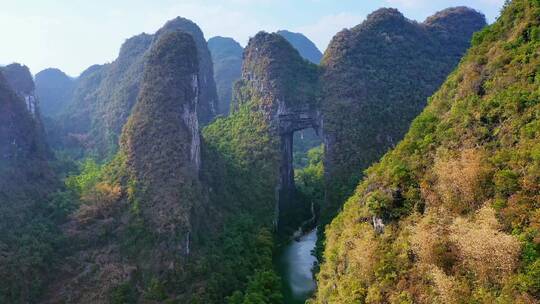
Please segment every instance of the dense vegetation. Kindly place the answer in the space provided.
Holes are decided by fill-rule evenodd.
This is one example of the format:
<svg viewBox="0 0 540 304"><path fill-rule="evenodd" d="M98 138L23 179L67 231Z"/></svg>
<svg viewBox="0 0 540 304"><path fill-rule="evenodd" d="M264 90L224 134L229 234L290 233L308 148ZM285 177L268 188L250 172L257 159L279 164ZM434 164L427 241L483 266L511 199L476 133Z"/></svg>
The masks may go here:
<svg viewBox="0 0 540 304"><path fill-rule="evenodd" d="M49 300L85 303L103 302L118 303L154 302L187 303L225 303L238 304L259 303L278 304L282 302L280 277L273 270L275 189L277 181L279 157L276 138L271 136L269 124L261 112L251 111L255 100L247 102L229 117L219 119L204 130L204 138L199 138L195 103L198 92L193 82L198 70L196 50L191 36L183 33L166 33L153 46L149 55L138 100L123 132L120 150L112 160L101 166L89 159L81 165L81 172L66 179L66 191L58 194L69 218L63 232L69 241L64 258L55 271L56 275L44 294Z"/></svg>
<svg viewBox="0 0 540 304"><path fill-rule="evenodd" d="M218 119L204 130L204 144L203 162L205 179L210 187L210 200L214 208L219 208L225 230L217 236L217 240L212 238L210 252L207 259L211 266L208 280L211 284L201 303L222 303L223 296L230 296L228 303L232 304L263 303L280 303L281 284L273 268L272 259L274 248L274 237L272 232L275 224L275 191L279 174L279 144L262 112L253 112L252 107L258 102L254 100L243 105L228 117Z"/></svg>
<svg viewBox="0 0 540 304"><path fill-rule="evenodd" d="M366 171L366 177L327 230L325 261L318 276L318 291L314 303L537 303L540 298L540 228L539 224L540 172L540 53L540 2L536 0L515 0L508 3L498 21L474 36L472 47L457 69L430 100L426 109L416 118L404 139L378 163Z"/></svg>
<svg viewBox="0 0 540 304"><path fill-rule="evenodd" d="M288 106L291 110L307 106L317 108L319 100L318 71L317 66L302 59L300 53L284 38L274 33L260 32L249 41L244 53L244 62L242 68L242 82L238 84L241 88L236 96L236 106L247 98L255 96L259 110L266 112L267 117L274 120L275 125L277 119L276 115L280 105L285 111Z"/></svg>
<svg viewBox="0 0 540 304"><path fill-rule="evenodd" d="M320 146L310 149L307 153L307 161L304 167L295 170L295 179L296 187L300 195L300 199L307 200L308 203L313 209L317 218L320 216L319 208L324 204L324 174L323 161L324 153L323 155L324 148L322 144ZM313 224L304 228L312 228Z"/></svg>
<svg viewBox="0 0 540 304"><path fill-rule="evenodd" d="M27 105L12 86L17 86L17 91L33 90L33 82L27 68L19 65L10 65L10 71L0 71L0 278L0 303L20 303L35 302L47 281L48 272L54 260L58 258L61 241L61 235L58 230L59 221L53 216L55 208L51 196L57 185L55 176L48 163L48 152L40 127L39 116L35 116L28 110ZM9 82L5 77L10 77Z"/></svg>
<svg viewBox="0 0 540 304"><path fill-rule="evenodd" d="M241 70L243 49L240 44L231 38L221 37L217 36L208 40L208 47L212 56L214 75L219 101L217 109L217 114L225 115L225 116L229 114L232 97L233 84L241 78Z"/></svg>
<svg viewBox="0 0 540 304"><path fill-rule="evenodd" d="M261 32L254 36L250 41L244 52L244 58L242 80L236 83L235 100L235 108L244 104L250 104L252 111L260 112L268 123L273 137L280 140L280 177L276 186L279 202L277 208L279 215L278 229L285 234L295 230L305 218L311 217L309 205L299 203L296 199L296 190L294 186L294 178L292 152L293 147L290 141L295 131L311 127L318 127L319 119L317 109L319 102L319 72L317 66L308 62L301 57L297 50L280 35Z"/></svg>
<svg viewBox="0 0 540 304"><path fill-rule="evenodd" d="M467 48L473 33L485 26L485 19L483 15L469 8L460 7L444 10L429 18L423 24L406 19L397 9L381 9L371 13L363 23L349 30L343 30L334 37L325 54L322 64L324 74L321 82L323 86L322 113L324 118L326 189L326 202L323 212L323 225L333 218L360 179L363 171L402 139L410 123L425 106L427 98L438 88L456 65Z"/></svg>
<svg viewBox="0 0 540 304"><path fill-rule="evenodd" d="M48 119L44 133L31 75L25 66L13 65L0 69L0 289L0 303L106 303L283 304L282 283L272 261L278 247L300 228L313 229L318 215L322 226L330 222L356 185L356 191L326 231L326 244L315 303L531 303L540 301L540 107L540 2L536 0L513 0L496 23L474 36L473 47L409 128L409 124L465 52L473 32L486 24L482 14L463 7L444 10L420 24L406 19L394 9L383 9L371 14L363 24L336 35L319 68L320 53L306 37L288 32L260 33L250 39L240 71L241 47L233 41L219 37L209 40L221 99L218 104L209 50L198 26L182 17L170 21L154 35L142 34L126 40L115 62L89 67L75 82L55 69L40 73L38 91L54 118ZM325 147L313 132L323 126L325 133ZM364 169L389 149L395 148L364 173ZM44 138L56 149L53 157ZM322 241L315 250L322 256ZM216 112L226 115L213 120Z"/></svg>

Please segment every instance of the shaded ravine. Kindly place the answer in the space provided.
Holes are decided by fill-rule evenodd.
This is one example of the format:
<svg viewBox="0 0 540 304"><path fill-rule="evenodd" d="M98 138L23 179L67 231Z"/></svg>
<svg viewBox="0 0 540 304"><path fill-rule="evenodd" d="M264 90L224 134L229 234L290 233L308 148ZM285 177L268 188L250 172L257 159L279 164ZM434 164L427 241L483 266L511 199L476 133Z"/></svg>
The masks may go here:
<svg viewBox="0 0 540 304"><path fill-rule="evenodd" d="M312 252L315 247L317 239L317 228L295 240L285 245L280 249L276 258L276 266L282 279L283 284L284 304L303 304L312 294L316 287L312 271L316 259Z"/></svg>

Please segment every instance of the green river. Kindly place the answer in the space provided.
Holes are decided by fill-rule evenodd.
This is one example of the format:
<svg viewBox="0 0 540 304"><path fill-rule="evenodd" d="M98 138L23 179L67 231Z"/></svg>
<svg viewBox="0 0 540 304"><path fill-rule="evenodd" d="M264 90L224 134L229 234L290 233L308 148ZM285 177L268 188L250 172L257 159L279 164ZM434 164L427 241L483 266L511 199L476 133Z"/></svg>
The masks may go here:
<svg viewBox="0 0 540 304"><path fill-rule="evenodd" d="M292 241L281 249L277 258L277 267L283 281L284 304L303 304L312 294L315 289L315 282L313 278L312 271L316 258L312 255L312 251L315 247L317 239L317 230L315 229L296 240Z"/></svg>

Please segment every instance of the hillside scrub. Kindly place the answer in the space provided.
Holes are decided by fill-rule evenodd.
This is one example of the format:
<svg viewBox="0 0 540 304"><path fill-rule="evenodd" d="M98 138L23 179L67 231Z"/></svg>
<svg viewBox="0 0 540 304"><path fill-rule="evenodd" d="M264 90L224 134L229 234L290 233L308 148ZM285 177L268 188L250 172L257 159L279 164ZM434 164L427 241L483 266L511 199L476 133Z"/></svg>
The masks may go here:
<svg viewBox="0 0 540 304"><path fill-rule="evenodd" d="M538 125L540 110L540 2L533 0L515 0L507 3L498 21L475 35L473 45L455 72L451 74L439 91L429 100L427 108L414 120L405 138L391 151L365 172L365 178L327 230L324 262L318 275L318 291L313 303L536 303L540 298L538 271L540 252L540 231L538 222L540 191L540 129ZM372 219L381 219L385 228L378 234L372 225Z"/></svg>

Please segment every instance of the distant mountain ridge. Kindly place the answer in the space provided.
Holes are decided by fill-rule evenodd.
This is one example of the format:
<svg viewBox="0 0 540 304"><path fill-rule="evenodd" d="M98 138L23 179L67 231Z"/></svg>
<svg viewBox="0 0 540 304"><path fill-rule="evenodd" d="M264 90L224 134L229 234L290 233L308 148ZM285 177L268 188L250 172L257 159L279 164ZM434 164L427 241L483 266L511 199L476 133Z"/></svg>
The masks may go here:
<svg viewBox="0 0 540 304"><path fill-rule="evenodd" d="M318 280L314 296L305 303L422 303L536 303L540 297L540 30L540 0L514 0L507 3L500 19L487 28L484 15L467 7L447 8L420 22L409 20L396 9L384 8L373 12L359 25L336 33L324 55L303 34L286 31L256 33L244 48L232 38L214 37L206 41L200 27L181 16L169 21L154 34L141 33L124 41L114 62L91 66L75 79L55 68L39 72L33 80L28 67L15 63L0 69L0 303L117 304L132 303L279 304L288 302L286 272L275 267L276 253L303 233L316 229L319 243L313 254L321 258L312 271ZM42 122L41 107L47 108Z"/></svg>
<svg viewBox="0 0 540 304"><path fill-rule="evenodd" d="M313 42L308 38L304 35L300 33L296 33L285 30L281 30L276 32L279 35L285 38L288 42L292 44L294 48L298 50L302 57L306 59L315 64L319 64L323 56L321 52Z"/></svg>
<svg viewBox="0 0 540 304"><path fill-rule="evenodd" d="M44 116L56 116L64 111L72 100L73 93L75 86L77 80L67 75L59 69L51 68L38 72L35 77L36 94L40 101L41 109Z"/></svg>
<svg viewBox="0 0 540 304"><path fill-rule="evenodd" d="M216 85L219 99L219 103L217 109L217 113L223 115L228 115L230 110L230 106L232 98L232 90L234 82L240 79L241 75L242 58L243 50L242 46L232 38L222 37L217 36L208 40L208 46L211 53L214 67L214 77L216 81Z"/></svg>

